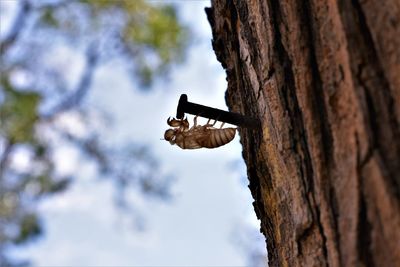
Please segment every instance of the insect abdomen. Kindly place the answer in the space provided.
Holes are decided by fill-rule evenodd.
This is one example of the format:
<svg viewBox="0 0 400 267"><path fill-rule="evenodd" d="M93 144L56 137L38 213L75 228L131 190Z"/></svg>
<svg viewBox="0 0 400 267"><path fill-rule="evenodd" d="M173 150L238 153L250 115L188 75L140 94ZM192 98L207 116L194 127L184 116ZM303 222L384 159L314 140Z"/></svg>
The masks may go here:
<svg viewBox="0 0 400 267"><path fill-rule="evenodd" d="M235 136L236 130L236 128L226 128L222 129L210 129L211 133L210 132L210 137L204 142L203 147L208 148L215 148L226 144L233 140Z"/></svg>

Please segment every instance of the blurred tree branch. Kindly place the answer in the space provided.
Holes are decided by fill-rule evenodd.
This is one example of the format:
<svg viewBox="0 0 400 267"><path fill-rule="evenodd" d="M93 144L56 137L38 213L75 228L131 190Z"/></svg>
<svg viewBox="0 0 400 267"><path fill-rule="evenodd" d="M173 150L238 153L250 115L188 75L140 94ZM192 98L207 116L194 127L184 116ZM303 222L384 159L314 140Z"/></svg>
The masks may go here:
<svg viewBox="0 0 400 267"><path fill-rule="evenodd" d="M50 114L43 115L43 119L48 120L56 116L61 113L69 110L75 107L81 103L83 99L87 94L91 86L94 71L95 71L99 58L99 52L97 51L96 44L92 42L89 46L86 51L85 58L86 56L86 66L84 71L77 86L70 95L63 98L60 103L57 103L55 107L48 113Z"/></svg>
<svg viewBox="0 0 400 267"><path fill-rule="evenodd" d="M21 2L20 7L10 31L8 35L2 41L0 45L0 48L1 54L4 54L8 48L12 46L12 45L17 39L23 29L25 25L25 23L29 16L32 10L32 6L28 0L21 0Z"/></svg>
<svg viewBox="0 0 400 267"><path fill-rule="evenodd" d="M7 161L11 152L13 148L13 143L10 141L4 141L6 142L2 145L4 146L3 151L1 151L0 162L0 179L3 175L3 173L6 167L7 163Z"/></svg>
<svg viewBox="0 0 400 267"><path fill-rule="evenodd" d="M117 58L125 63L127 68L135 68L135 80L148 87L155 78L165 76L169 67L181 60L186 46L186 29L179 23L174 7L166 5L151 5L144 1L56 1L49 3L32 0L20 0L17 12L8 32L1 40L0 113L0 149L0 262L12 267L18 264L6 257L5 248L13 244L22 244L42 234L40 215L35 212L38 201L44 197L64 190L78 173L60 174L56 172L56 162L53 156L61 143L79 151L84 158L95 163L98 168L98 176L112 178L118 193L115 201L120 207L138 213L124 197L125 190L134 190L141 195L165 200L170 198L171 177L162 173L157 160L146 144L130 143L112 147L103 140L101 130L95 126L96 118L91 114L97 111L90 106L82 104L85 98L93 88L94 72L106 59ZM69 47L76 54L82 54L85 62L83 68L78 74L76 86L69 86L67 81L71 79L65 68L57 66L61 60L55 50L61 47ZM82 125L84 133L77 134L76 129L65 126L65 117ZM28 158L28 165L22 167L14 162L17 156Z"/></svg>

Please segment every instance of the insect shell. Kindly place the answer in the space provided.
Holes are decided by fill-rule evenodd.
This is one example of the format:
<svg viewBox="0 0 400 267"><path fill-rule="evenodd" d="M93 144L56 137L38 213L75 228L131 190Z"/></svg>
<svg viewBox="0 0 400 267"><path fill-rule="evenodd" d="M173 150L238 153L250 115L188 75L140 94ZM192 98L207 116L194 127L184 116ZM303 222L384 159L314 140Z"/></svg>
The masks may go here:
<svg viewBox="0 0 400 267"><path fill-rule="evenodd" d="M223 123L219 129L213 127L217 121L209 125L210 119L205 126L197 125L197 115L194 119L194 125L189 129L189 123L187 119L180 120L175 118L166 120L169 125L175 128L169 129L165 131L164 138L165 140L169 141L171 145L175 144L184 149L211 148L215 148L226 144L233 140L236 132L236 128L222 128Z"/></svg>

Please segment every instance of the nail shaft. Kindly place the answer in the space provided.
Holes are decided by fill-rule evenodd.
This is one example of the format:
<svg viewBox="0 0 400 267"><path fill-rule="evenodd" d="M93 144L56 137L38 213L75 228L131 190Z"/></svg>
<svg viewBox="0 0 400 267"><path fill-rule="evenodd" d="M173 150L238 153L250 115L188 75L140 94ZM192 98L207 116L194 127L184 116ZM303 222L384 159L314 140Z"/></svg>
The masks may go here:
<svg viewBox="0 0 400 267"><path fill-rule="evenodd" d="M259 128L260 126L259 120L251 117L241 115L237 113L224 111L219 109L209 107L194 103L188 102L186 94L182 94L179 100L176 118L180 119L184 118L184 114L187 113L194 115L199 115L199 116L224 122L243 127L248 128Z"/></svg>

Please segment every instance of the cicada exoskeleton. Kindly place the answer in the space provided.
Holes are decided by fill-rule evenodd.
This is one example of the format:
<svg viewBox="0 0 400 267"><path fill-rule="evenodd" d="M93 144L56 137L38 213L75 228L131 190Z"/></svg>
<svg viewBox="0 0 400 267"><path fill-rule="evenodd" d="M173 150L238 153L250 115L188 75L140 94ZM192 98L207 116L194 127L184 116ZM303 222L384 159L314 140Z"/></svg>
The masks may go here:
<svg viewBox="0 0 400 267"><path fill-rule="evenodd" d="M233 140L235 136L236 132L236 128L221 128L224 124L222 123L220 128L213 128L217 121L210 125L210 120L204 125L197 125L197 115L194 119L194 125L189 129L189 124L187 119L175 119L175 118L166 120L168 124L174 128L166 130L164 136L165 140L169 141L171 145L175 144L184 149L211 148L215 148L226 144Z"/></svg>

